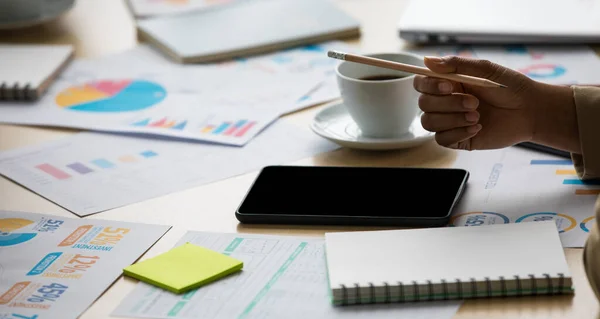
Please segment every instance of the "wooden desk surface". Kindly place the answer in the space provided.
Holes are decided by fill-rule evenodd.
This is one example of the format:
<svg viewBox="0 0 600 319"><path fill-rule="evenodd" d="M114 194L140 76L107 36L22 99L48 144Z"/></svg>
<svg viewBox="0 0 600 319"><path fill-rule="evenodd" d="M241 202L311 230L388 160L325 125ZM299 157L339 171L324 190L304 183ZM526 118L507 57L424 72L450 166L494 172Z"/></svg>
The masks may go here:
<svg viewBox="0 0 600 319"><path fill-rule="evenodd" d="M239 225L232 213L257 173L251 173L87 217L93 219L104 219L173 225L173 227L143 258L150 257L170 249L186 230L303 235L322 236L325 231L347 230L348 228L273 227L252 227ZM19 31L0 31L0 42L31 43L70 43L75 45L78 57L95 57L125 50L136 46L134 23L123 0L78 0L74 9L59 19L46 25ZM466 301L454 318L600 318L597 302L588 284L582 265L581 249L564 249L574 277L576 292L575 297L536 297ZM360 20L362 24L362 36L357 41L369 52L402 50L403 43L398 37L394 27L407 1L393 0L335 0L341 8ZM353 165L420 166L437 167L450 165L455 157L453 153L432 142L417 148L408 150L376 153L343 149L302 160L296 163L314 165ZM76 216L31 192L5 179L0 177L0 209L54 214L66 217ZM6 150L66 136L76 131L0 125L0 150ZM127 278L120 278L82 315L82 319L107 318L117 305L135 286L135 281ZM320 106L282 118L308 130L308 125L316 111L321 110Z"/></svg>

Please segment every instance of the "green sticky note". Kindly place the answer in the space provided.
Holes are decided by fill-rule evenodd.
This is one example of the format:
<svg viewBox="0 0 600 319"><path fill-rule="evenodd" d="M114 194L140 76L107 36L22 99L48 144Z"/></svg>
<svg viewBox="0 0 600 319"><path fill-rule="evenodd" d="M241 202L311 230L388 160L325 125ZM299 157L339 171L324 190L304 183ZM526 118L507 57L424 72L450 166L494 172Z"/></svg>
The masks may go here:
<svg viewBox="0 0 600 319"><path fill-rule="evenodd" d="M186 243L158 256L151 258L129 266L123 270L125 275L170 291L179 294L194 289L228 275L241 270L243 266L243 262L218 252L188 243Z"/></svg>

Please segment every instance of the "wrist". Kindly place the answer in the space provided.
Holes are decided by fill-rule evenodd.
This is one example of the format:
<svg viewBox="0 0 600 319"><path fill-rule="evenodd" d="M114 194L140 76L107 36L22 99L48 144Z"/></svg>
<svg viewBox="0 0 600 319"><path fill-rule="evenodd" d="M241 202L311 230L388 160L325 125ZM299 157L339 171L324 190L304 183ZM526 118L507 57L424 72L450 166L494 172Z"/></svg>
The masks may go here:
<svg viewBox="0 0 600 319"><path fill-rule="evenodd" d="M570 86L564 86L552 85L541 83L535 83L538 87L535 91L539 93L532 100L531 104L533 111L533 129L531 141L536 143L545 145L575 153L580 153L580 148L576 107L574 99L573 90Z"/></svg>

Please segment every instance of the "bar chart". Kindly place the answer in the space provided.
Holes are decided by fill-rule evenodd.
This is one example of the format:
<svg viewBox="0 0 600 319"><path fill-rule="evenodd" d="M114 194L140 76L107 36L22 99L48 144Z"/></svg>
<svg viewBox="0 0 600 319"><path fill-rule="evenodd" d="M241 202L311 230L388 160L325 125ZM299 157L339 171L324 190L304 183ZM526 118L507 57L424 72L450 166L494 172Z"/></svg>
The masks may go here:
<svg viewBox="0 0 600 319"><path fill-rule="evenodd" d="M280 122L260 134L261 138L241 148L213 143L193 143L169 139L144 138L119 134L104 134L84 132L52 141L0 153L0 174L79 216L85 216L200 186L210 182L248 173L269 165L291 162L340 147L290 123ZM214 117L193 127L198 132L200 125L211 122L216 123L223 122L224 118ZM250 118L244 115L236 118ZM234 115L226 117L236 119Z"/></svg>
<svg viewBox="0 0 600 319"><path fill-rule="evenodd" d="M73 163L66 166L68 167L74 171L80 174L87 174L92 172L94 171L90 168L81 163L77 162Z"/></svg>
<svg viewBox="0 0 600 319"><path fill-rule="evenodd" d="M549 159L543 160L539 159L535 159L530 161L530 165L542 165L557 166L560 168L553 168L555 175L565 177L562 181L562 185L585 186L600 186L600 181L594 180L589 181L580 179L577 174L576 170L572 168L574 164L571 160L553 159ZM586 188L579 188L574 191L575 195L593 195L597 196L600 195L600 189Z"/></svg>
<svg viewBox="0 0 600 319"><path fill-rule="evenodd" d="M200 130L202 133L220 135L230 136L237 137L242 137L252 128L256 125L256 121L250 121L243 119L236 121L225 121L218 125L208 124L202 127Z"/></svg>
<svg viewBox="0 0 600 319"><path fill-rule="evenodd" d="M121 122L127 127L126 131L147 134L156 134L170 136L177 138L192 139L236 146L241 146L252 140L254 136L279 118L280 114L274 110L268 100L264 100L263 109L256 107L258 101L247 101L242 104L235 102L236 97L219 100L209 100L197 102L199 106L193 116L174 110L169 115L162 111L156 112L148 112L139 116L133 116ZM295 100L289 100L292 105ZM227 105L230 101L234 105Z"/></svg>
<svg viewBox="0 0 600 319"><path fill-rule="evenodd" d="M563 247L582 247L589 235L588 231L595 221L593 217L595 204L600 193L600 184L581 179L573 160L518 147L511 147L502 149L476 152L465 152L458 155L454 167L466 169L470 172L469 185L451 218L451 226L478 226L494 224L555 221Z"/></svg>
<svg viewBox="0 0 600 319"><path fill-rule="evenodd" d="M115 159L111 160L104 158L98 158L87 161L76 161L61 165L47 163L43 163L35 166L35 168L56 180L66 180L78 175L85 175L93 173L99 170L107 170L116 168L120 164L130 164L155 157L159 155L158 153L152 150L146 150L133 154L128 154L117 157Z"/></svg>
<svg viewBox="0 0 600 319"><path fill-rule="evenodd" d="M184 130L188 122L186 119L181 121L169 119L168 117L163 117L158 119L146 118L142 120L134 122L132 126L140 127L159 128L169 129L176 130Z"/></svg>
<svg viewBox="0 0 600 319"><path fill-rule="evenodd" d="M92 163L93 164L98 167L104 169L113 168L115 165L111 162L105 159L96 159L91 161Z"/></svg>
<svg viewBox="0 0 600 319"><path fill-rule="evenodd" d="M62 170L53 166L49 164L41 164L36 166L36 168L37 168L43 172L55 178L55 179L62 180L67 179L71 177L72 176Z"/></svg>

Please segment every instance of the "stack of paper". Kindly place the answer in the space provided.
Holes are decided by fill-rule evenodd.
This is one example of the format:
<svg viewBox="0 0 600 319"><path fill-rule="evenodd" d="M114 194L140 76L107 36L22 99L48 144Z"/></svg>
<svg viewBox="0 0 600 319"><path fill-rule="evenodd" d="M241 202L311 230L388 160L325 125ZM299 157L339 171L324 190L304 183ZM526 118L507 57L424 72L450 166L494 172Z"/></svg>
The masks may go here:
<svg viewBox="0 0 600 319"><path fill-rule="evenodd" d="M144 138L84 132L54 141L0 153L0 174L5 176L80 216L85 216L190 188L256 170L268 165L279 165L336 149L337 145L319 137L306 128L302 129L280 120L259 135L256 140L241 148L153 138Z"/></svg>
<svg viewBox="0 0 600 319"><path fill-rule="evenodd" d="M17 103L5 103L0 111L0 123L54 126L114 132L151 134L237 146L243 146L282 115L312 105L337 98L339 94L333 73L336 61L326 56L327 50L343 46L338 42L300 48L245 60L237 60L216 65L182 67L165 60L156 54L135 49L115 56L99 59L75 61L59 78L40 101L27 107Z"/></svg>

